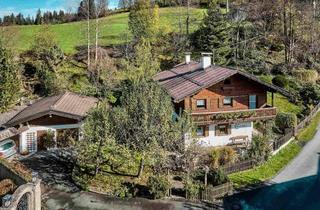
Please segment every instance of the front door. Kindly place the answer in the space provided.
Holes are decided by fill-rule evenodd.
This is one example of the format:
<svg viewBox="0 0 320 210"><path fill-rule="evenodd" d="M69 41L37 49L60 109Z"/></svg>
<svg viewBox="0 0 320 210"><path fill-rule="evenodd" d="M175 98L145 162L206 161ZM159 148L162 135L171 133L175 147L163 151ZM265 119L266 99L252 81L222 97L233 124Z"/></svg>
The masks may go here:
<svg viewBox="0 0 320 210"><path fill-rule="evenodd" d="M36 132L30 132L26 134L27 146L28 152L31 153L36 152L37 150L37 143Z"/></svg>
<svg viewBox="0 0 320 210"><path fill-rule="evenodd" d="M249 109L256 109L257 107L257 96L255 95L250 95L249 98Z"/></svg>

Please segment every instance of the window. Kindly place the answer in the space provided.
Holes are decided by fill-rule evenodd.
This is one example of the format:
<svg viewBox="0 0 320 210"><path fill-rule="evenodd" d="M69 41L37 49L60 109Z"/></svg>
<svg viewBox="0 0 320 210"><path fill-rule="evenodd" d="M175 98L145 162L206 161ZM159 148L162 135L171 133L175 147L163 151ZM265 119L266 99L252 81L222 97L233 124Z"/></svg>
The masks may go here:
<svg viewBox="0 0 320 210"><path fill-rule="evenodd" d="M233 98L231 97L224 97L223 101L223 105L226 106L232 106L233 104Z"/></svg>
<svg viewBox="0 0 320 210"><path fill-rule="evenodd" d="M250 95L249 98L249 109L256 109L257 107L257 96L255 95Z"/></svg>
<svg viewBox="0 0 320 210"><path fill-rule="evenodd" d="M204 108L205 110L206 106L206 100L205 99L201 99L196 101L197 108Z"/></svg>
<svg viewBox="0 0 320 210"><path fill-rule="evenodd" d="M227 124L223 124L221 125L217 125L216 128L216 133L215 131L216 136L223 136L230 135L231 133L231 125Z"/></svg>
<svg viewBox="0 0 320 210"><path fill-rule="evenodd" d="M198 128L197 126L196 132L196 136L199 137L204 137L205 135L205 128L203 126L199 126Z"/></svg>

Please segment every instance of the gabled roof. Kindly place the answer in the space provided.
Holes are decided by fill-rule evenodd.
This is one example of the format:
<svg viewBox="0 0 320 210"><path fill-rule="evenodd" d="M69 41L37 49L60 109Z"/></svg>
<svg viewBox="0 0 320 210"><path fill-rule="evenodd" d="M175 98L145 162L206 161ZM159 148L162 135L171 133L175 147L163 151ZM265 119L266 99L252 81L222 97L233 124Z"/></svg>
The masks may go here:
<svg viewBox="0 0 320 210"><path fill-rule="evenodd" d="M282 88L276 86L265 82L254 76L245 72L239 70L218 66L211 66L203 70L200 63L192 62L188 64L183 63L176 66L173 69L161 72L155 76L154 80L158 81L161 86L164 87L174 100L176 102L180 102L185 98L193 95L204 89L216 84L234 75L239 74L264 86L271 92L278 92L286 96L291 96L288 92Z"/></svg>
<svg viewBox="0 0 320 210"><path fill-rule="evenodd" d="M61 94L53 96L40 99L22 110L13 117L7 122L4 124L7 126L12 126L32 120L33 120L46 115L51 114L68 118L79 120L83 119L91 108L95 107L98 101L98 99L91 97L84 96L69 92L66 92Z"/></svg>
<svg viewBox="0 0 320 210"><path fill-rule="evenodd" d="M20 112L22 112L20 111L24 109L28 106L17 106L15 107L11 110L8 112L7 112L0 114L0 128L16 115Z"/></svg>

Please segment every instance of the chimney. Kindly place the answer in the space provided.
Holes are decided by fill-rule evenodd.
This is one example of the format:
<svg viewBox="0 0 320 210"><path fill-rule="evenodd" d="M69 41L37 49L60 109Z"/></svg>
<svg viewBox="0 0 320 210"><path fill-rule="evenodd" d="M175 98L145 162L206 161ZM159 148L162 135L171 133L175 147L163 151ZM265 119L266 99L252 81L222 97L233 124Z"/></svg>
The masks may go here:
<svg viewBox="0 0 320 210"><path fill-rule="evenodd" d="M190 52L186 52L185 55L185 64L190 64L191 60L191 53Z"/></svg>
<svg viewBox="0 0 320 210"><path fill-rule="evenodd" d="M212 53L201 53L201 65L202 69L205 69L211 66L212 64Z"/></svg>

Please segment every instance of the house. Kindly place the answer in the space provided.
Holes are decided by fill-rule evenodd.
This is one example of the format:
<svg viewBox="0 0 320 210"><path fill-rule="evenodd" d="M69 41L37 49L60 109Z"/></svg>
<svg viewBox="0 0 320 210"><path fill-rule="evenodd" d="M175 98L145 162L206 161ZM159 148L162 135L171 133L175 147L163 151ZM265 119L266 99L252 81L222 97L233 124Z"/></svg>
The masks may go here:
<svg viewBox="0 0 320 210"><path fill-rule="evenodd" d="M27 106L17 107L12 111L0 115L0 140L11 138L17 143L20 153L31 153L39 150L44 149L43 140L44 136L49 130L53 132L55 140L59 142L59 134L68 131L73 134L78 139L80 135L79 129L81 126L85 117L90 109L96 106L98 99L91 97L84 96L69 92L65 92L58 95L43 98L31 103Z"/></svg>
<svg viewBox="0 0 320 210"><path fill-rule="evenodd" d="M186 110L190 111L196 128L195 136L186 135L187 144L191 140L197 139L203 146L222 146L227 145L240 146L244 146L248 145L252 138L254 129L253 122L258 121L267 121L275 118L277 111L273 101L275 91L287 96L291 95L283 89L260 80L256 77L252 75L239 70L223 67L212 64L212 59L210 54L203 53L200 62L191 61L191 55L187 53L185 62L176 66L169 70L161 72L154 78L172 97L177 115ZM272 99L268 104L267 95L269 91Z"/></svg>

